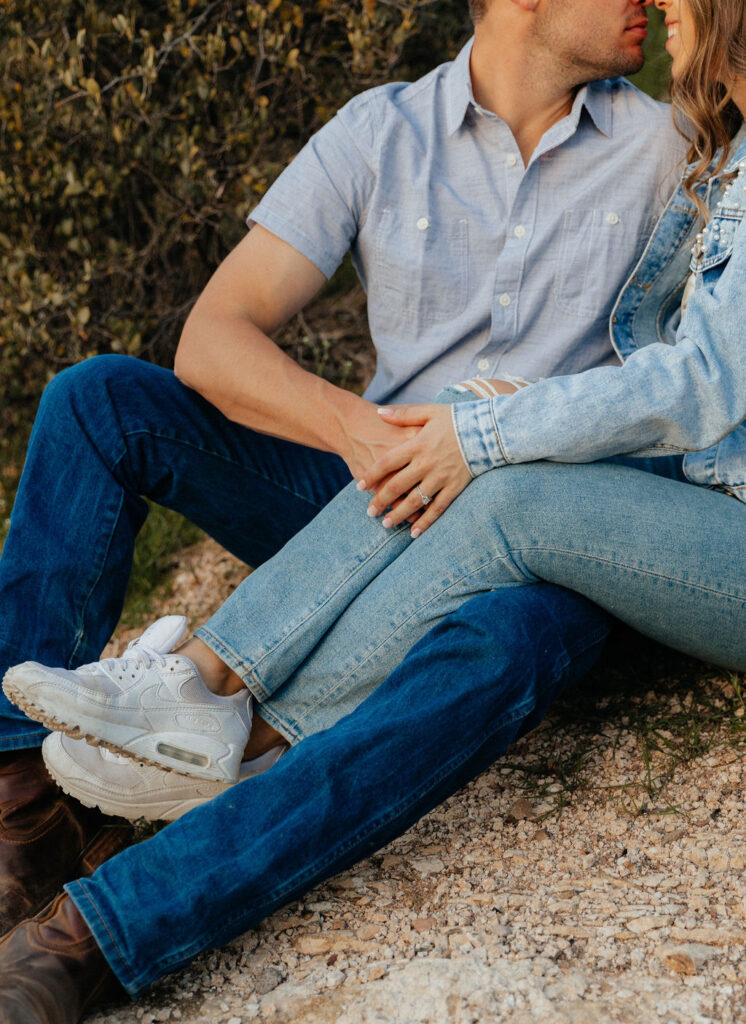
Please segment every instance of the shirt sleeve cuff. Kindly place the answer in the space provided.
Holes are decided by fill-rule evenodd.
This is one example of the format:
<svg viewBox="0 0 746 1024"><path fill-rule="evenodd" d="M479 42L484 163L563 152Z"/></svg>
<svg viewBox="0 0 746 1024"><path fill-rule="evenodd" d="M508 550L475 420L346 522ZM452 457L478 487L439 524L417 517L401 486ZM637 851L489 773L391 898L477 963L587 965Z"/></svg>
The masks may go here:
<svg viewBox="0 0 746 1024"><path fill-rule="evenodd" d="M247 226L251 227L258 224L289 244L309 260L324 274L327 279L331 278L343 259L344 253L323 251L304 233L297 227L272 210L262 203L253 210L247 218Z"/></svg>
<svg viewBox="0 0 746 1024"><path fill-rule="evenodd" d="M452 419L460 450L465 463L474 478L488 470L506 465L508 461L503 448L497 423L497 409L501 400L499 396L493 399L458 402L452 405Z"/></svg>

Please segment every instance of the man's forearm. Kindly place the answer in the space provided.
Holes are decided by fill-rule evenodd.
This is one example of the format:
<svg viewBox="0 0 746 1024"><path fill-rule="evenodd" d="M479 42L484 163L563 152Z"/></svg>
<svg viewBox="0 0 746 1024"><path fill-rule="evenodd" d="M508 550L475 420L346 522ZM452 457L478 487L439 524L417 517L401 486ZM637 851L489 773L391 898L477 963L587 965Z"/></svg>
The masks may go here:
<svg viewBox="0 0 746 1024"><path fill-rule="evenodd" d="M209 310L195 310L184 329L175 360L175 372L179 378L213 404L230 419L256 431L341 455L356 478L386 450L412 435L414 430L385 424L377 414L375 405L302 369L256 325L240 314L211 316Z"/></svg>
<svg viewBox="0 0 746 1024"><path fill-rule="evenodd" d="M219 266L195 304L182 333L175 361L175 374L230 419L256 431L340 455L357 478L384 452L417 432L382 422L374 405L302 369L274 343L271 337L314 297L326 279L321 270L291 246L257 224Z"/></svg>
<svg viewBox="0 0 746 1024"><path fill-rule="evenodd" d="M220 264L198 299L183 329L175 360L175 374L232 420L256 431L341 455L354 474L360 474L383 450L402 441L407 432L382 422L370 403L303 370L271 340L274 334L314 297L326 279L322 271L289 244L257 225Z"/></svg>
<svg viewBox="0 0 746 1024"><path fill-rule="evenodd" d="M223 317L216 321L204 313L190 318L184 330L175 361L175 372L180 379L217 407L230 419L259 432L298 442L319 449L344 454L349 422L363 415L368 402L302 369L256 326L241 316Z"/></svg>

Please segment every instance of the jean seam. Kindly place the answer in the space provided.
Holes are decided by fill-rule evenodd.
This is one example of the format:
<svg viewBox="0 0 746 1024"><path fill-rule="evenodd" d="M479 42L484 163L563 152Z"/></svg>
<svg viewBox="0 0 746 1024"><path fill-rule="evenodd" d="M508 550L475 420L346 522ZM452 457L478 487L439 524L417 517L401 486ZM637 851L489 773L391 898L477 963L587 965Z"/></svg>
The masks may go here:
<svg viewBox="0 0 746 1024"><path fill-rule="evenodd" d="M77 887L82 898L84 898L87 902L105 930L112 947L124 969L124 971L131 984L138 985L137 979L109 927L92 896L85 890L78 879L74 882L68 884L70 888ZM71 897L73 893L68 893Z"/></svg>
<svg viewBox="0 0 746 1024"><path fill-rule="evenodd" d="M518 706L510 718L501 719L500 724L491 731L482 733L469 747L463 749L435 773L429 776L414 793L410 793L384 815L380 816L326 853L302 872L285 881L283 885L265 894L266 902L272 902L285 896L306 879L315 875L326 864L347 852L377 829L387 824L403 813L423 796L434 786L467 760L497 732L524 717L536 706L533 698ZM240 913L222 920L221 932L213 932L202 938L201 944L185 947L176 954L159 963L159 967L167 968L184 960L213 945L220 937L225 927L243 919Z"/></svg>
<svg viewBox="0 0 746 1024"><path fill-rule="evenodd" d="M494 399L489 399L489 409L496 440L502 457L506 465L511 464L501 438L495 408L497 403Z"/></svg>
<svg viewBox="0 0 746 1024"><path fill-rule="evenodd" d="M0 751L5 752L9 752L16 749L30 749L41 745L40 741L48 735L50 730L44 727L39 727L24 733L0 736ZM9 741L11 742L24 741L31 741L25 743L23 747L5 747L4 744Z"/></svg>
<svg viewBox="0 0 746 1024"><path fill-rule="evenodd" d="M111 547L117 524L121 516L124 500L124 492L122 492L105 548L99 563L99 568L93 581L88 588L79 613L79 627L76 633L75 642L67 665L69 669L74 662L78 651L85 637L85 630L84 626L86 613L94 592L103 577L104 569ZM112 474L124 456L121 456L114 464L111 470Z"/></svg>
<svg viewBox="0 0 746 1024"><path fill-rule="evenodd" d="M254 677L251 668L226 645L223 640L204 624L194 631L194 635L202 641L241 678L246 687L260 704L272 696L272 692L266 690L260 680Z"/></svg>
<svg viewBox="0 0 746 1024"><path fill-rule="evenodd" d="M448 584L440 589L425 602L418 605L414 608L383 637L373 650L368 653L329 690L325 691L309 709L310 713L315 711L320 704L324 704L357 674L387 644L416 616L431 605L458 584L476 573L483 570L497 561L509 561L524 579L502 584L507 587L530 585L537 581L533 579L528 579L514 561L512 551L506 554L502 554L481 563L469 572L450 580Z"/></svg>
<svg viewBox="0 0 746 1024"><path fill-rule="evenodd" d="M262 704L262 716L267 720L294 745L301 742L318 730L314 729L310 733L302 724L307 716L300 720L294 717L281 715L274 710L273 693L268 700ZM585 641L582 646L575 647L569 652L566 647L560 662L563 668L570 664L572 660L583 655L589 650L600 642L604 641L609 631L609 627L603 626L595 630ZM527 586L533 585L527 582Z"/></svg>
<svg viewBox="0 0 746 1024"><path fill-rule="evenodd" d="M472 480L476 478L468 459L459 428L458 419L455 411L457 403L451 403L451 420L462 460Z"/></svg>
<svg viewBox="0 0 746 1024"><path fill-rule="evenodd" d="M296 720L292 718L285 718L279 715L273 710L271 700L261 704L261 716L272 726L285 737L286 740L293 746L301 742L311 734L301 730Z"/></svg>
<svg viewBox="0 0 746 1024"><path fill-rule="evenodd" d="M612 558L582 552L572 549L549 546L532 545L524 547L516 547L511 549L513 553L523 555L527 553L543 553L563 555L570 555L578 559L596 562L633 573L649 576L662 582L672 583L718 597L742 603L746 600L746 593L742 596L730 593L674 576L668 576L654 570L632 565ZM540 575L539 579L546 579Z"/></svg>
<svg viewBox="0 0 746 1024"><path fill-rule="evenodd" d="M392 542L405 532L405 527L392 534L385 530L383 542L376 547L354 570L347 575L343 581L320 602L307 612L293 627L280 637L254 661L250 664L241 656L230 648L230 652L243 671L263 689L261 690L271 696L275 691L268 691L257 672L258 667L281 646L290 642L294 634L325 609L329 602L369 563L370 559L380 554L388 544Z"/></svg>
<svg viewBox="0 0 746 1024"><path fill-rule="evenodd" d="M212 450L190 441L181 438L147 430L132 430L123 433L123 439L142 435L159 440L172 442L221 460L246 472L251 473L297 499L305 502L315 508L319 509L325 506L304 495L292 489L284 484L269 476L256 467L250 467L223 453Z"/></svg>
<svg viewBox="0 0 746 1024"><path fill-rule="evenodd" d="M229 658L229 665L241 678L259 702L270 698L279 687L269 690L258 671L263 662L274 654L278 648L291 642L293 635L323 611L329 603L373 558L378 556L385 548L405 532L405 527L394 532L384 531L381 541L341 582L287 631L259 655L257 659L250 662L227 643L224 637L218 635L210 628L203 626L198 631L202 639L209 638L215 653L221 652L221 659Z"/></svg>
<svg viewBox="0 0 746 1024"><path fill-rule="evenodd" d="M575 648L571 651L565 650L565 657L560 661L563 668L567 666L576 658L584 654L591 648L604 640L608 633L608 628L602 627L595 632L588 641L581 647ZM337 692L342 683L340 683L327 693L323 699L319 699L310 710L310 714L317 709L320 704L327 702L327 698ZM271 703L264 706L263 715L266 711L268 717L271 712L275 720L284 727L288 728L286 720L282 719L275 713L270 711L271 707ZM302 728L301 723L293 719L293 731L299 735ZM310 733L304 728L299 740L301 741L308 736L313 734L315 730ZM524 584L518 583L509 584L506 586L529 586L534 584L528 582ZM345 682L350 677L348 676L341 682ZM307 719L308 715L305 715L303 720ZM360 667L356 666L356 671Z"/></svg>

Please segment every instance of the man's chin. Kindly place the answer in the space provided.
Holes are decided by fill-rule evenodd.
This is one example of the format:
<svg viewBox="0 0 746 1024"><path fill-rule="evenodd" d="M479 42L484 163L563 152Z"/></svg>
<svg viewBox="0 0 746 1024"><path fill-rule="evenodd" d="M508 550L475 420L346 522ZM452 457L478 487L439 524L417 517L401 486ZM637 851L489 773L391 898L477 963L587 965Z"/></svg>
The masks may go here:
<svg viewBox="0 0 746 1024"><path fill-rule="evenodd" d="M621 65L620 69L615 72L615 76L624 75L631 75L641 71L645 63L645 55L641 43L620 54L619 64Z"/></svg>
<svg viewBox="0 0 746 1024"><path fill-rule="evenodd" d="M642 70L645 62L645 56L641 51L637 53L628 52L620 55L616 60L594 67L586 68L586 81L601 80L633 75Z"/></svg>
<svg viewBox="0 0 746 1024"><path fill-rule="evenodd" d="M627 71L619 72L624 75L632 75L638 73L643 69L645 62L645 55L641 53L628 61Z"/></svg>

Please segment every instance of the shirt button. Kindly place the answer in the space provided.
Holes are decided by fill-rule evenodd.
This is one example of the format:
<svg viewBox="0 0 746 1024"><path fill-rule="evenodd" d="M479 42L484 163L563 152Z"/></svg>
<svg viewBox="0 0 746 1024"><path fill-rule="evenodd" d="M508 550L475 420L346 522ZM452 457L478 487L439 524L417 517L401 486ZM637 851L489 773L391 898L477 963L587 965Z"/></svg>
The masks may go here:
<svg viewBox="0 0 746 1024"><path fill-rule="evenodd" d="M518 161L515 154L511 154L506 157L506 162L509 167L515 167Z"/></svg>
<svg viewBox="0 0 746 1024"><path fill-rule="evenodd" d="M519 225L514 228L514 233L515 237L519 238L523 238L526 233L526 229L524 225Z"/></svg>
<svg viewBox="0 0 746 1024"><path fill-rule="evenodd" d="M490 363L488 359L483 358L479 360L478 365L478 369L481 371L486 371L489 369Z"/></svg>
<svg viewBox="0 0 746 1024"><path fill-rule="evenodd" d="M606 217L606 223L612 226L616 225L620 222L620 218L618 214L611 212Z"/></svg>
<svg viewBox="0 0 746 1024"><path fill-rule="evenodd" d="M503 293L499 298L500 305L504 307L508 307L511 303L511 298L509 294Z"/></svg>
<svg viewBox="0 0 746 1024"><path fill-rule="evenodd" d="M429 221L427 217L422 217L418 219L416 226L417 226L418 230L423 231L427 230L429 226Z"/></svg>

